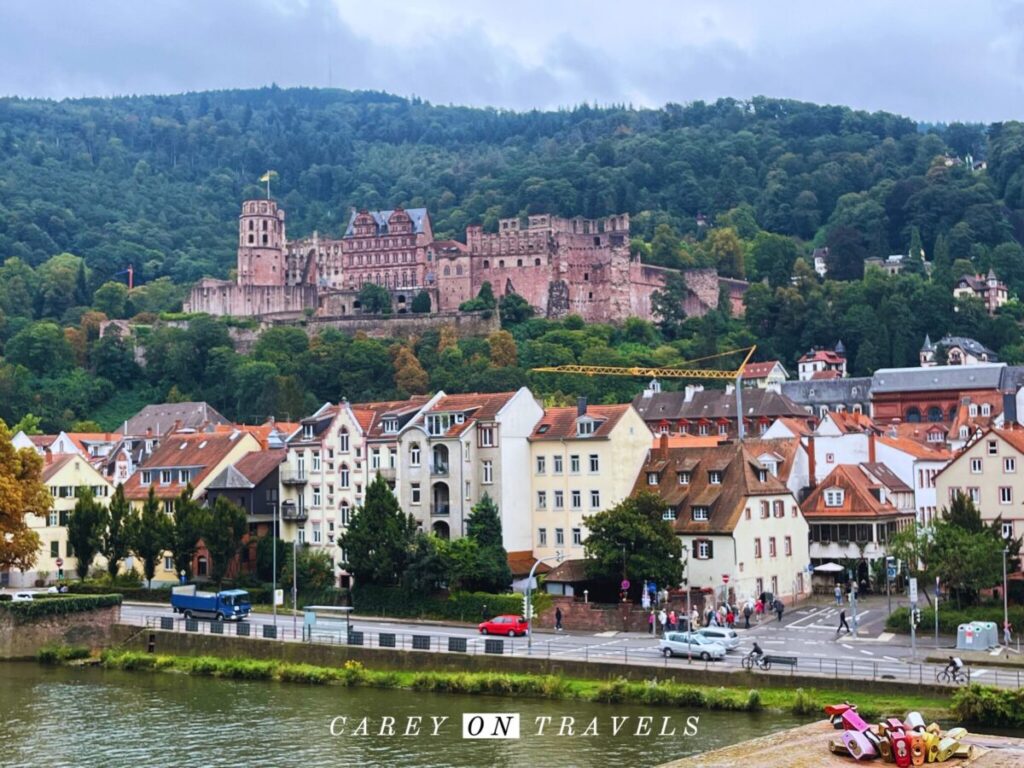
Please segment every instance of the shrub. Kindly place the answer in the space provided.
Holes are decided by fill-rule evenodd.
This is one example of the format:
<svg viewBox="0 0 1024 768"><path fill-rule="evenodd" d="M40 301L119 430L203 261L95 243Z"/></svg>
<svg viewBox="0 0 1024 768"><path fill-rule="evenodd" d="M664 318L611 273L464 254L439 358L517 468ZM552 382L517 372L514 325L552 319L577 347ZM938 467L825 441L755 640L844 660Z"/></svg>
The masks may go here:
<svg viewBox="0 0 1024 768"><path fill-rule="evenodd" d="M94 610L121 604L123 597L119 594L107 595L79 596L61 599L40 599L22 602L5 602L0 609L8 612L18 620L25 620L55 615L62 615Z"/></svg>
<svg viewBox="0 0 1024 768"><path fill-rule="evenodd" d="M68 646L67 645L48 645L41 648L37 653L36 657L38 662L44 664L53 665L62 663L71 660L87 658L91 655L88 648L80 646Z"/></svg>
<svg viewBox="0 0 1024 768"><path fill-rule="evenodd" d="M973 685L956 691L952 699L952 710L960 720L986 726L1013 728L1024 728L1024 690L997 689Z"/></svg>
<svg viewBox="0 0 1024 768"><path fill-rule="evenodd" d="M942 634L956 635L959 625L975 621L993 622L1000 628L1003 622L1003 605L980 605L958 610L945 604L939 604L939 627ZM887 619L886 627L888 631L910 634L908 607L903 607L894 610ZM1014 606L1009 609L1009 621L1016 627L1024 626L1024 607ZM928 629L934 627L935 615L933 608L922 608L921 613L921 622L919 626Z"/></svg>
<svg viewBox="0 0 1024 768"><path fill-rule="evenodd" d="M817 714L820 709L816 701L801 688L797 688L793 700L790 707L791 712L796 715L804 715Z"/></svg>
<svg viewBox="0 0 1024 768"><path fill-rule="evenodd" d="M745 707L746 711L751 712L759 711L763 709L763 704L759 690L753 689L748 692Z"/></svg>
<svg viewBox="0 0 1024 768"><path fill-rule="evenodd" d="M501 594L457 592L447 596L414 594L403 588L361 584L352 591L352 603L357 613L368 615L383 615L408 618L430 618L444 620L478 622L485 613L488 617L500 614L520 615L522 611L522 594ZM532 595L535 612L539 614L552 605L552 595L535 590Z"/></svg>

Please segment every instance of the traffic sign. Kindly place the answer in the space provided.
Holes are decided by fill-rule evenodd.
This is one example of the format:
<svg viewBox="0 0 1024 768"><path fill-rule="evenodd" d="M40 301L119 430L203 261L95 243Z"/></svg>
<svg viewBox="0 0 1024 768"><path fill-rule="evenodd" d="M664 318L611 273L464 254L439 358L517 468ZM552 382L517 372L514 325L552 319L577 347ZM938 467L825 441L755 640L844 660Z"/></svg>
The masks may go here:
<svg viewBox="0 0 1024 768"><path fill-rule="evenodd" d="M723 574L722 577L723 583L728 584L730 578L729 574Z"/></svg>
<svg viewBox="0 0 1024 768"><path fill-rule="evenodd" d="M64 562L62 558L57 558L55 562L56 566L59 568L63 566Z"/></svg>
<svg viewBox="0 0 1024 768"><path fill-rule="evenodd" d="M912 606L916 606L918 599L918 592L917 577L910 577L908 583L908 589L910 602Z"/></svg>
<svg viewBox="0 0 1024 768"><path fill-rule="evenodd" d="M625 579L621 582L620 588L623 590L628 590L630 586L630 584L629 580Z"/></svg>
<svg viewBox="0 0 1024 768"><path fill-rule="evenodd" d="M887 567L887 576L891 581L897 577L897 569L893 566Z"/></svg>

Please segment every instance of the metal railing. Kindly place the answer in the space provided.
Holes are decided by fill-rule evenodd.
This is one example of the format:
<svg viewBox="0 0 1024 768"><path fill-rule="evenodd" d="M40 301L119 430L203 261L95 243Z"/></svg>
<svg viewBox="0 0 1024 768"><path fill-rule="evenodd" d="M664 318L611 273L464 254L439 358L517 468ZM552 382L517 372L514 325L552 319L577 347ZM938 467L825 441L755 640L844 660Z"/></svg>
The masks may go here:
<svg viewBox="0 0 1024 768"><path fill-rule="evenodd" d="M744 684L761 675L789 677L819 677L824 679L892 682L957 689L959 684L937 682L936 675L943 665L911 662L809 657L799 657L797 665L747 672L741 665L744 654L734 651L721 660L701 659L698 655L665 657L656 646L633 647L606 643L575 643L534 636L531 649L525 637L500 637L492 635L455 635L443 632L443 627L424 626L421 630L408 632L369 630L355 618L348 631L342 626L305 630L301 621L293 622L290 617L280 618L275 632L272 624L260 622L219 622L167 616L145 616L143 622L146 628L199 634L245 637L256 639L412 651L451 653L459 655L494 655L636 666L660 669L718 671L745 676ZM968 672L971 682L998 687L1018 689L1024 686L1024 671L988 667Z"/></svg>

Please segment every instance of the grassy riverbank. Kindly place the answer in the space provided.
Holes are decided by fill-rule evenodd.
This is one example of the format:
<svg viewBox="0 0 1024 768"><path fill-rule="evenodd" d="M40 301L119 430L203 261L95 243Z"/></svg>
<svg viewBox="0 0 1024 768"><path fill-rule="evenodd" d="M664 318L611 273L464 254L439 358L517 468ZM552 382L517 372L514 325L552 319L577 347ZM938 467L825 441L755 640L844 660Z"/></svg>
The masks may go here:
<svg viewBox="0 0 1024 768"><path fill-rule="evenodd" d="M743 688L701 687L660 680L655 676L649 681L603 680L486 672L400 671L368 669L358 662L350 661L338 668L265 660L105 651L100 658L100 664L106 669L159 671L234 679L263 680L322 685L360 686L446 693L492 695L688 707L730 711L778 710L800 715L819 716L825 704L853 699L867 719L914 710L923 712L928 719L946 719L950 718L949 700L926 696L881 694L852 694L834 689L778 689L752 690ZM41 661L58 662L68 654L48 653Z"/></svg>

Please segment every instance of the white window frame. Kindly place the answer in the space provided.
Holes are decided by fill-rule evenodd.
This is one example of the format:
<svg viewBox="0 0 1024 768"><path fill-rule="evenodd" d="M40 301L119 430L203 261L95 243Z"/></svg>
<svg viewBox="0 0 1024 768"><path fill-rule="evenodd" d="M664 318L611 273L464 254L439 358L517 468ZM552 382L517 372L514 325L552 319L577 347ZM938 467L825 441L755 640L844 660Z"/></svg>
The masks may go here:
<svg viewBox="0 0 1024 768"><path fill-rule="evenodd" d="M536 474L541 475L546 474L546 456L536 456Z"/></svg>
<svg viewBox="0 0 1024 768"><path fill-rule="evenodd" d="M493 483L493 461L489 460L485 460L481 462L482 472L482 483L488 485Z"/></svg>
<svg viewBox="0 0 1024 768"><path fill-rule="evenodd" d="M543 510L547 509L547 492L542 490L537 492L537 509Z"/></svg>
<svg viewBox="0 0 1024 768"><path fill-rule="evenodd" d="M600 469L600 460L598 454L590 454L588 458L589 473L594 474L599 473Z"/></svg>
<svg viewBox="0 0 1024 768"><path fill-rule="evenodd" d="M704 506L695 506L691 508L691 517L693 521L700 522L704 522L709 520L710 512L708 507Z"/></svg>
<svg viewBox="0 0 1024 768"><path fill-rule="evenodd" d="M970 474L983 474L983 462L982 458L978 457L970 457Z"/></svg>
<svg viewBox="0 0 1024 768"><path fill-rule="evenodd" d="M414 482L410 484L410 503L418 505L422 503L422 499L421 486L419 482Z"/></svg>
<svg viewBox="0 0 1024 768"><path fill-rule="evenodd" d="M1011 486L999 486L999 504L1013 504L1013 490Z"/></svg>
<svg viewBox="0 0 1024 768"><path fill-rule="evenodd" d="M1012 474L1016 472L1016 457L1004 457L1003 462L1003 474Z"/></svg>
<svg viewBox="0 0 1024 768"><path fill-rule="evenodd" d="M592 489L590 492L590 509L600 509L601 505L600 490L596 489Z"/></svg>

